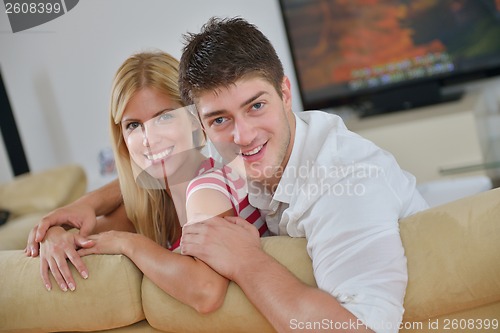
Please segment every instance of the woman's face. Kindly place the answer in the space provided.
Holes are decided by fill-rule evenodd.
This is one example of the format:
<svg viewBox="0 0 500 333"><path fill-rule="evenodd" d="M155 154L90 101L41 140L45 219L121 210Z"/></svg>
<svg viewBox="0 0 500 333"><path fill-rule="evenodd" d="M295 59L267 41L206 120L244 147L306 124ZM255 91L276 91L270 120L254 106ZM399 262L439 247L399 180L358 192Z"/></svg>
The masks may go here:
<svg viewBox="0 0 500 333"><path fill-rule="evenodd" d="M172 100L166 95L153 88L143 88L135 93L126 106L121 122L123 137L131 158L139 168L147 172L153 177L158 179L174 175L183 165L188 154L185 154L194 148L192 132L197 128L192 117L188 114L188 110Z"/></svg>

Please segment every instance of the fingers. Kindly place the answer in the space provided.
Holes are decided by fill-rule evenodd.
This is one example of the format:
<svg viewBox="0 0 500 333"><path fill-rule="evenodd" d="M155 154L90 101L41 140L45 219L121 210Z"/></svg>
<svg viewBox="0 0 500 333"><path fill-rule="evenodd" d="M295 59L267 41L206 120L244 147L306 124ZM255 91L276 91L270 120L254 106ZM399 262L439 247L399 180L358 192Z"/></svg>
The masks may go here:
<svg viewBox="0 0 500 333"><path fill-rule="evenodd" d="M200 245L203 241L202 229L205 229L204 222L200 222L190 226L186 225L183 229L181 240L180 244L181 254L186 255L197 257L200 253L201 246Z"/></svg>
<svg viewBox="0 0 500 333"><path fill-rule="evenodd" d="M87 236L91 235L93 230L96 223L96 221L94 217L93 223L83 223L82 228L81 226L79 234L83 236Z"/></svg>
<svg viewBox="0 0 500 333"><path fill-rule="evenodd" d="M88 270L85 264L77 251L70 251L72 252L68 253L68 258L73 265L80 274L80 275L83 279L87 279L88 277ZM70 282L72 282L75 287L76 285L73 279L71 272L69 272L69 275L63 273L63 276L68 283L68 287Z"/></svg>
<svg viewBox="0 0 500 333"><path fill-rule="evenodd" d="M89 239L81 235L77 234L75 236L75 245L76 245L81 248L88 248L92 247L95 243L92 239Z"/></svg>
<svg viewBox="0 0 500 333"><path fill-rule="evenodd" d="M49 277L49 269L60 289L64 291L70 290L72 291L76 289L76 284L70 266L70 261L79 273L82 278L88 278L88 269L75 249L81 245L87 246L93 242L78 235L73 235L62 230L55 229L51 230L47 234L46 238L42 244L40 254L41 258L40 273L43 281L47 289L51 290L52 286Z"/></svg>
<svg viewBox="0 0 500 333"><path fill-rule="evenodd" d="M97 241L102 235L103 234L99 234L95 235L92 235L87 238L83 237L79 238L75 238L75 243L78 242L81 248L77 251L78 255L82 257L93 254L97 254L101 253L98 250L97 245Z"/></svg>
<svg viewBox="0 0 500 333"><path fill-rule="evenodd" d="M49 292L52 288L51 282L50 280L48 270L49 269L47 261L43 259L41 259L40 262L40 274L46 288Z"/></svg>
<svg viewBox="0 0 500 333"><path fill-rule="evenodd" d="M56 261L53 257L51 257L47 259L47 260L49 268L55 280L59 287L62 291L67 291L68 289L68 285L64 279L59 269L60 269L57 262ZM44 280L45 283L47 283L48 277L47 275L47 280Z"/></svg>
<svg viewBox="0 0 500 333"><path fill-rule="evenodd" d="M38 223L37 229L35 233L35 242L41 243L40 242L43 240L48 229L51 225L50 221L49 221L45 216L39 224Z"/></svg>
<svg viewBox="0 0 500 333"><path fill-rule="evenodd" d="M258 230L255 226L244 219L240 217L234 216L225 216L224 219L234 224L239 226L253 234L255 234L260 237Z"/></svg>
<svg viewBox="0 0 500 333"><path fill-rule="evenodd" d="M249 222L244 219L240 217L234 216L225 216L224 219L236 225L237 225L241 226L245 228L250 227L254 227Z"/></svg>
<svg viewBox="0 0 500 333"><path fill-rule="evenodd" d="M36 232L35 242L42 242L46 234L48 229L53 226L70 225L68 226L77 227L81 224L78 214L75 218L74 213L63 208L61 208L54 211L43 217L41 221L38 224L38 228Z"/></svg>
<svg viewBox="0 0 500 333"><path fill-rule="evenodd" d="M76 290L76 284L69 266L68 261L64 258L52 256L54 257L42 258L41 263L40 271L42 279L48 291L50 291L52 287L48 271L49 269L57 284L62 291L67 291L68 289L72 291ZM86 266L78 255L73 249L73 253L68 253L68 258L85 280L88 276L88 272Z"/></svg>
<svg viewBox="0 0 500 333"><path fill-rule="evenodd" d="M34 257L38 256L39 252L39 243L35 241L35 236L39 225L35 225L33 229L30 232L28 236L27 245L25 249L25 254L28 256Z"/></svg>
<svg viewBox="0 0 500 333"><path fill-rule="evenodd" d="M199 244L200 243L186 242L181 242L180 246L181 254L198 258L202 260L204 260L207 255L207 251L203 251L204 247Z"/></svg>
<svg viewBox="0 0 500 333"><path fill-rule="evenodd" d="M97 251L93 248L81 248L83 249L79 249L77 252L80 257L82 257L93 254L97 254Z"/></svg>

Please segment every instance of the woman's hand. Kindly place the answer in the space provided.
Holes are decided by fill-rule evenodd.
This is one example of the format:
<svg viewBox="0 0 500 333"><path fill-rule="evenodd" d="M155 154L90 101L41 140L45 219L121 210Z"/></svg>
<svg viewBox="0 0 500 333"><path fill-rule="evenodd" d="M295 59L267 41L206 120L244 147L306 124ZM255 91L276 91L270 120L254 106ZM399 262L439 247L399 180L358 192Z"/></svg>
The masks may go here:
<svg viewBox="0 0 500 333"><path fill-rule="evenodd" d="M93 245L90 247L83 248L77 251L80 256L84 256L92 254L125 254L127 244L131 244L132 241L131 238L134 237L135 233L120 231L116 231L112 230L89 236L88 239L93 241Z"/></svg>
<svg viewBox="0 0 500 333"><path fill-rule="evenodd" d="M55 226L67 225L79 229L82 236L88 236L96 226L96 215L95 210L90 206L79 202L75 202L57 209L44 216L40 222L36 225L33 228L30 232L25 250L26 255L34 257L38 255L39 248L39 244L44 238L48 229Z"/></svg>
<svg viewBox="0 0 500 333"><path fill-rule="evenodd" d="M68 258L85 280L88 276L88 272L87 268L78 254L76 250L80 248L84 248L93 245L93 242L77 234L69 232L58 226L54 226L47 230L44 240L40 244L40 271L41 277L47 289L51 290L52 286L49 276L49 269L60 288L64 291L71 290L75 290L76 284L70 270L67 260Z"/></svg>

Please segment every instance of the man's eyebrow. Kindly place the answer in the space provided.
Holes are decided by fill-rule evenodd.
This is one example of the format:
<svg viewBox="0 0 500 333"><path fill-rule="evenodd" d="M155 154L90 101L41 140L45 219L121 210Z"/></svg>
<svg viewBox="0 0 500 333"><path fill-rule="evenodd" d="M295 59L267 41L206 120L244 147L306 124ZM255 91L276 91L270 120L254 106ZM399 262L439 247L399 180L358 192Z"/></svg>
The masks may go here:
<svg viewBox="0 0 500 333"><path fill-rule="evenodd" d="M264 91L259 91L259 92L255 94L255 95L248 99L239 106L242 107L243 107L251 103L255 100L257 99L264 94L266 94L266 92Z"/></svg>
<svg viewBox="0 0 500 333"><path fill-rule="evenodd" d="M241 108L251 103L263 95L267 93L266 91L260 91L253 96L249 98L240 105L240 109ZM203 115L203 119L206 119L221 116L225 114L227 112L224 110L216 110L207 113Z"/></svg>
<svg viewBox="0 0 500 333"><path fill-rule="evenodd" d="M217 111L213 111L203 114L203 119L207 119L215 117L218 117L226 113L226 111L224 110L215 110Z"/></svg>

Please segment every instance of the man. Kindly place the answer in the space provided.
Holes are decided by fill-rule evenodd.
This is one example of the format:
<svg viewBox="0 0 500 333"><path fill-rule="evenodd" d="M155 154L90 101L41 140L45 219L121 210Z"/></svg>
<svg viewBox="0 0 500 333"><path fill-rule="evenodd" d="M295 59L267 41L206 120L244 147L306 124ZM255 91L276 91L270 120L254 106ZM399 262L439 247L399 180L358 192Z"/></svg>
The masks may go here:
<svg viewBox="0 0 500 333"><path fill-rule="evenodd" d="M212 19L205 25L200 33L187 36L188 41L181 59L179 84L184 102L196 104L205 132L227 160L239 156L243 159L250 184L250 202L261 210L271 231L276 234L308 238L307 250L312 259L315 276L319 289L307 287L282 266L261 250L258 236L243 219L228 218L233 224L224 223L220 217L184 227L181 245L182 253L197 257L240 286L250 300L279 332L290 330L293 323L332 321L331 329L338 328L342 331L362 331L368 329L379 332L397 332L403 313L402 305L407 281L406 261L398 229L398 220L428 206L416 190L414 177L401 170L392 156L368 141L347 130L339 117L320 112L303 112L294 114L291 109L290 83L272 46L265 36L253 26L241 19L220 20Z"/></svg>
<svg viewBox="0 0 500 333"><path fill-rule="evenodd" d="M224 158L229 160L239 157L243 160L249 181L250 202L260 210L273 234L307 238L307 250L312 259L314 274L319 288L312 288L305 285L261 249L258 235L246 221L236 218L215 218L184 226L181 249L184 254L197 257L240 286L250 300L279 332L293 330L293 324L328 322L331 328L344 332L355 331L397 332L403 313L403 301L407 280L406 261L399 233L398 220L428 206L416 190L414 177L401 170L392 156L370 142L347 130L339 117L318 111L293 113L289 79L284 75L281 63L269 41L257 28L241 19L211 19L198 34L188 35L180 67L180 87L184 102L195 104L206 133ZM36 240L41 240L47 227L67 218L71 212L63 212L42 223ZM104 209L104 203L94 195L95 211L104 213L108 208L116 207L116 200ZM117 185L112 185L106 189L116 194ZM84 226L75 216L72 225ZM117 199L117 195L108 193L108 197Z"/></svg>

